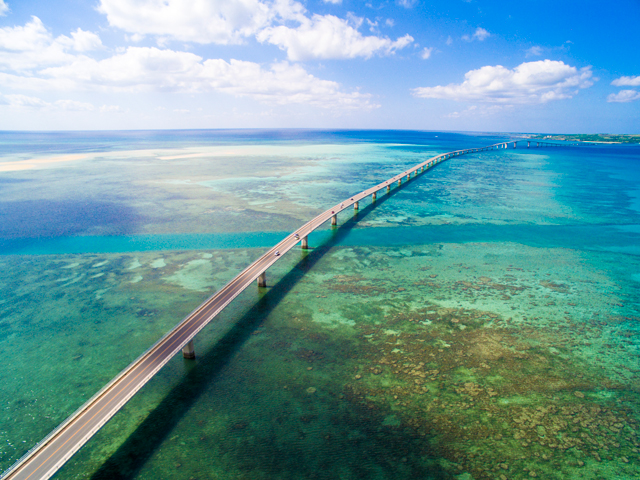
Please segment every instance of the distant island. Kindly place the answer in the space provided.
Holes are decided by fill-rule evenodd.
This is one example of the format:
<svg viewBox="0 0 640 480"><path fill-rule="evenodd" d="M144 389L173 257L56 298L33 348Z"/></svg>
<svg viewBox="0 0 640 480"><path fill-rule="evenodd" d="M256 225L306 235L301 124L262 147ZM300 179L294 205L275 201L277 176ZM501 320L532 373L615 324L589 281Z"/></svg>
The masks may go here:
<svg viewBox="0 0 640 480"><path fill-rule="evenodd" d="M640 144L640 135L626 135L604 134L574 134L570 135L535 135L527 136L527 138L545 140L569 141L600 143L609 143Z"/></svg>

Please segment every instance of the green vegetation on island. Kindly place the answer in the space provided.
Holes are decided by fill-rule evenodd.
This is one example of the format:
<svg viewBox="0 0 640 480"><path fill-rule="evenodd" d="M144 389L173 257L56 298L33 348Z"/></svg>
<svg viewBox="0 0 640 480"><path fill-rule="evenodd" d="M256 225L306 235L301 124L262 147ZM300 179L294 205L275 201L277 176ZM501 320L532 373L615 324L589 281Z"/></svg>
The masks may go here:
<svg viewBox="0 0 640 480"><path fill-rule="evenodd" d="M603 143L617 143L636 144L640 144L640 135L627 135L605 134L573 134L569 135L534 135L529 138L545 140L566 141L590 142Z"/></svg>

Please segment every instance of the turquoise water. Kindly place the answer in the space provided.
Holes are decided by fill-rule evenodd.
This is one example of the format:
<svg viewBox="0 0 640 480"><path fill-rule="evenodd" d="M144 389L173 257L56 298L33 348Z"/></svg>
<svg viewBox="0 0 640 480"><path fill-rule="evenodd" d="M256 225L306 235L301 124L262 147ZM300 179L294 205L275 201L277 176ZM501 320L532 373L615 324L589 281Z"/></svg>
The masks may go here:
<svg viewBox="0 0 640 480"><path fill-rule="evenodd" d="M312 235L310 252L291 251L269 270L267 291L248 288L196 341L197 361L175 358L59 472L56 478L300 479L315 478L635 478L639 475L640 271L640 147L608 145L492 151L452 159L377 200L375 208L365 201L357 215L341 213L337 230L327 227ZM184 132L60 133L0 133L0 334L1 371L0 468L5 469L183 317L286 234L336 202L441 152L495 143L509 136L431 132L189 131Z"/></svg>

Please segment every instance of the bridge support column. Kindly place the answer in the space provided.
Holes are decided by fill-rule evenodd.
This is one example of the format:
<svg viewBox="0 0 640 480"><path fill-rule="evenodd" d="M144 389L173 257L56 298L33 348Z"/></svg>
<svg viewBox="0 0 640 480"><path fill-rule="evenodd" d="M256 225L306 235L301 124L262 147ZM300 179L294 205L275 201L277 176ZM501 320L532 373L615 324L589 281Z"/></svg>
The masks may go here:
<svg viewBox="0 0 640 480"><path fill-rule="evenodd" d="M332 226L336 226L337 224L337 214L334 214L331 218L331 224Z"/></svg>
<svg viewBox="0 0 640 480"><path fill-rule="evenodd" d="M372 195L372 201L376 201L377 197L377 192L374 192Z"/></svg>
<svg viewBox="0 0 640 480"><path fill-rule="evenodd" d="M258 287L262 288L266 287L266 271L261 273L257 280L258 286Z"/></svg>
<svg viewBox="0 0 640 480"><path fill-rule="evenodd" d="M402 183L402 179L399 179L398 181L398 185L399 187Z"/></svg>
<svg viewBox="0 0 640 480"><path fill-rule="evenodd" d="M388 184L386 188L387 189L387 193L389 193L391 188L390 184L389 186Z"/></svg>
<svg viewBox="0 0 640 480"><path fill-rule="evenodd" d="M411 176L410 177L410 172L407 176L407 181L410 180Z"/></svg>
<svg viewBox="0 0 640 480"><path fill-rule="evenodd" d="M530 143L532 142L528 141L527 144L527 148L530 148Z"/></svg>
<svg viewBox="0 0 640 480"><path fill-rule="evenodd" d="M301 240L301 248L304 249L308 249L308 236L304 236Z"/></svg>
<svg viewBox="0 0 640 480"><path fill-rule="evenodd" d="M515 150L516 146L516 142L513 143L513 147Z"/></svg>
<svg viewBox="0 0 640 480"><path fill-rule="evenodd" d="M359 208L359 202L356 201L354 204L354 210L358 210Z"/></svg>
<svg viewBox="0 0 640 480"><path fill-rule="evenodd" d="M183 356L185 359L194 359L196 358L193 339L187 343L183 348L182 350Z"/></svg>

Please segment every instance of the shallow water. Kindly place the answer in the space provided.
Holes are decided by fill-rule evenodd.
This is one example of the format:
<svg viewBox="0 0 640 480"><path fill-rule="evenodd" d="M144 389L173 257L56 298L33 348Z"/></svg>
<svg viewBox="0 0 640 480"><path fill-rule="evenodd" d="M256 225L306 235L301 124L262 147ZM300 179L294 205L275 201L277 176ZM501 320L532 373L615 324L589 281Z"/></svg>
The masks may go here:
<svg viewBox="0 0 640 480"><path fill-rule="evenodd" d="M292 251L268 271L268 290L248 289L196 339L196 362L175 358L59 472L56 478L300 479L305 478L635 478L639 475L640 269L640 212L637 201L640 148L607 146L493 151L449 160L353 215L340 214L340 228L316 232L309 252ZM33 138L0 133L1 164L83 153L85 158L0 173L2 243L0 317L4 414L0 419L0 466L3 470L201 302L283 236L332 203L372 185L436 153L496 142L496 137L423 132L319 132L153 132L146 135L56 134L33 144Z"/></svg>

